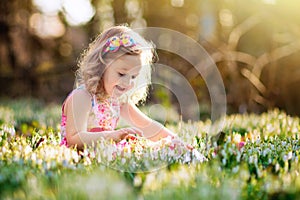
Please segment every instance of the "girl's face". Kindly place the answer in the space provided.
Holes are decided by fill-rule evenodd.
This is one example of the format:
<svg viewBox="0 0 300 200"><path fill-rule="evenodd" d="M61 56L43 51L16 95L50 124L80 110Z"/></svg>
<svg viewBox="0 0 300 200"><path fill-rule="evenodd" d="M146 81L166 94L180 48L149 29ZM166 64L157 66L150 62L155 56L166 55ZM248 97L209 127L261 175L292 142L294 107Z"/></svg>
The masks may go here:
<svg viewBox="0 0 300 200"><path fill-rule="evenodd" d="M107 94L112 97L119 97L126 92L134 87L136 77L138 76L142 65L141 60L139 55L127 55L125 54L118 58L118 59L111 61L109 65L107 66L105 71L103 75L103 80L104 88Z"/></svg>

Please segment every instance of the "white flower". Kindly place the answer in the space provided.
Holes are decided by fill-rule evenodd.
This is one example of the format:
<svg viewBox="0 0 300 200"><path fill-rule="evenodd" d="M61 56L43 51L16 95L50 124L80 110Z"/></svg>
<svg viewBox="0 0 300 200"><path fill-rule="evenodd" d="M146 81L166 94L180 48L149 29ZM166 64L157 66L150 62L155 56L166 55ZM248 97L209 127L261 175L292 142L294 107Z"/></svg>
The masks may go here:
<svg viewBox="0 0 300 200"><path fill-rule="evenodd" d="M270 157L268 160L269 165L270 164L272 163L272 159Z"/></svg>
<svg viewBox="0 0 300 200"><path fill-rule="evenodd" d="M258 163L258 159L257 155L254 155L254 164L257 164Z"/></svg>
<svg viewBox="0 0 300 200"><path fill-rule="evenodd" d="M184 158L184 162L187 163L191 161L191 157L189 152L187 152L186 154L185 152Z"/></svg>
<svg viewBox="0 0 300 200"><path fill-rule="evenodd" d="M278 172L280 168L280 166L277 162L275 166L275 171Z"/></svg>
<svg viewBox="0 0 300 200"><path fill-rule="evenodd" d="M224 149L221 150L221 155L224 157L226 157L226 153Z"/></svg>
<svg viewBox="0 0 300 200"><path fill-rule="evenodd" d="M72 151L72 158L75 160L73 161L77 163L79 161L79 157L77 152L76 151Z"/></svg>
<svg viewBox="0 0 300 200"><path fill-rule="evenodd" d="M241 142L241 135L239 134L235 134L233 140L236 144L237 143Z"/></svg>
<svg viewBox="0 0 300 200"><path fill-rule="evenodd" d="M175 154L174 149L170 149L168 152L168 156L171 157L175 156Z"/></svg>
<svg viewBox="0 0 300 200"><path fill-rule="evenodd" d="M126 159L124 157L121 159L121 163L124 165L126 163Z"/></svg>
<svg viewBox="0 0 300 200"><path fill-rule="evenodd" d="M107 161L109 162L113 160L113 158L112 153L108 153L107 156Z"/></svg>
<svg viewBox="0 0 300 200"><path fill-rule="evenodd" d="M31 159L34 163L36 161L37 157L37 156L35 152L31 154Z"/></svg>
<svg viewBox="0 0 300 200"><path fill-rule="evenodd" d="M91 161L89 157L85 157L85 160L84 165L91 165Z"/></svg>
<svg viewBox="0 0 300 200"><path fill-rule="evenodd" d="M227 138L227 142L231 142L231 137L230 134Z"/></svg>
<svg viewBox="0 0 300 200"><path fill-rule="evenodd" d="M249 158L249 161L248 161L251 165L253 163L253 159L254 161L252 154Z"/></svg>
<svg viewBox="0 0 300 200"><path fill-rule="evenodd" d="M95 152L94 151L90 151L90 156L93 160L95 157Z"/></svg>
<svg viewBox="0 0 300 200"><path fill-rule="evenodd" d="M275 150L275 147L272 143L271 146L271 150Z"/></svg>
<svg viewBox="0 0 300 200"><path fill-rule="evenodd" d="M193 149L192 152L193 158L197 161L203 162L207 160L205 157L206 156L203 156L200 152L195 149Z"/></svg>
<svg viewBox="0 0 300 200"><path fill-rule="evenodd" d="M226 159L224 157L222 160L222 164L225 165L226 165Z"/></svg>
<svg viewBox="0 0 300 200"><path fill-rule="evenodd" d="M238 152L236 158L237 162L240 162L241 157L241 153Z"/></svg>
<svg viewBox="0 0 300 200"><path fill-rule="evenodd" d="M133 185L136 187L141 186L142 182L142 180L140 176L138 175L137 174L134 178Z"/></svg>
<svg viewBox="0 0 300 200"><path fill-rule="evenodd" d="M281 143L283 147L284 146L286 145L286 141L282 141Z"/></svg>
<svg viewBox="0 0 300 200"><path fill-rule="evenodd" d="M288 159L287 155L283 155L283 161L287 161Z"/></svg>
<svg viewBox="0 0 300 200"><path fill-rule="evenodd" d="M28 145L27 145L24 150L25 155L28 155L32 150L32 148Z"/></svg>
<svg viewBox="0 0 300 200"><path fill-rule="evenodd" d="M239 169L239 165L235 166L237 167L232 168L232 172L235 173L237 173Z"/></svg>

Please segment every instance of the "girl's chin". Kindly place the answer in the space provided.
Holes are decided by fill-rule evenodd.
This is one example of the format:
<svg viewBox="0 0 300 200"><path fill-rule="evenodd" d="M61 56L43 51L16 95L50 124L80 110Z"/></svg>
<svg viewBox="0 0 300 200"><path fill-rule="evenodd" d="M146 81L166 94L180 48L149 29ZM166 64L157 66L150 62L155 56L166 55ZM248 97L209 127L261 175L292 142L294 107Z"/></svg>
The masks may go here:
<svg viewBox="0 0 300 200"><path fill-rule="evenodd" d="M119 97L125 93L125 91L117 91L117 90L113 92L110 96L113 97Z"/></svg>

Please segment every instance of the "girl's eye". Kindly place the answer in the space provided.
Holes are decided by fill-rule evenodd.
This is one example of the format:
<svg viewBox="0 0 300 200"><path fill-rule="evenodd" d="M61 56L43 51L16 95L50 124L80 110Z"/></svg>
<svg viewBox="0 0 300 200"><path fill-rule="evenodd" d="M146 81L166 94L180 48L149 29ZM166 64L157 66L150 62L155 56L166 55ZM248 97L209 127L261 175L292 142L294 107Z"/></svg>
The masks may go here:
<svg viewBox="0 0 300 200"><path fill-rule="evenodd" d="M120 77L122 77L126 75L122 73L118 73Z"/></svg>
<svg viewBox="0 0 300 200"><path fill-rule="evenodd" d="M133 75L135 76L130 77L133 79L134 79L138 76Z"/></svg>

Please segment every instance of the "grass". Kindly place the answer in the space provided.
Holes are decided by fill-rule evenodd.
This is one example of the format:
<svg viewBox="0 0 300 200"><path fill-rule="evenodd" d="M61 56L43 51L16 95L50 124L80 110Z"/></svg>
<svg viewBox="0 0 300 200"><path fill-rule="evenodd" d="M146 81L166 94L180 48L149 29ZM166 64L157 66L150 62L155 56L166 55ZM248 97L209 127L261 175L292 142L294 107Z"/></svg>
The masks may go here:
<svg viewBox="0 0 300 200"><path fill-rule="evenodd" d="M116 154L120 156L109 158L116 150L114 144L103 140L96 148L87 148L79 154L77 150L59 146L60 136L59 132L60 106L54 105L44 105L38 101L27 99L16 101L1 101L0 105L0 199L121 199L187 199L298 199L300 195L299 135L300 125L299 118L289 116L283 112L276 109L260 115L250 114L226 116L223 129L224 136L221 142L207 134L211 124L209 120L190 123L179 122L170 124L168 127L178 134L183 140L192 144L199 153L206 157L206 161L196 160L196 154L190 154L180 151L171 151L169 146L163 146L157 151L150 148L139 148L145 141L138 143L129 143L130 149L130 154ZM136 174L136 168L144 170ZM148 166L153 170L145 170ZM152 156L157 154L157 158Z"/></svg>

